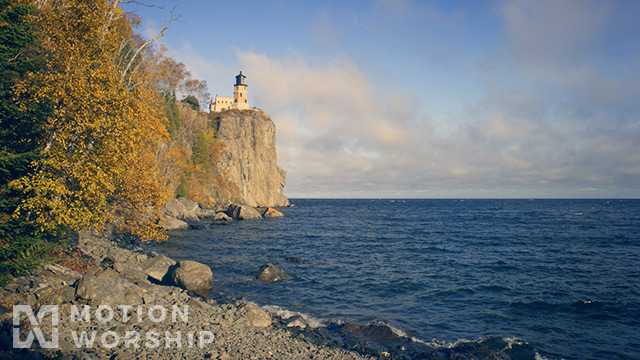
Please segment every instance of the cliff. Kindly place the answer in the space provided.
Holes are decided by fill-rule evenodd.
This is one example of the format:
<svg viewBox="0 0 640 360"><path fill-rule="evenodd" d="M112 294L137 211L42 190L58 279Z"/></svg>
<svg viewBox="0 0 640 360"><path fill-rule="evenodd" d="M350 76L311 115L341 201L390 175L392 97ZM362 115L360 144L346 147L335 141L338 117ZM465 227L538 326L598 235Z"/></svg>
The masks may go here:
<svg viewBox="0 0 640 360"><path fill-rule="evenodd" d="M219 204L240 203L255 207L260 206L278 207L291 205L283 192L285 184L286 173L277 163L275 125L269 116L260 110L231 110L214 115L214 122L217 127L217 140L225 144L225 148L215 165L221 180L217 186L212 187L214 202Z"/></svg>

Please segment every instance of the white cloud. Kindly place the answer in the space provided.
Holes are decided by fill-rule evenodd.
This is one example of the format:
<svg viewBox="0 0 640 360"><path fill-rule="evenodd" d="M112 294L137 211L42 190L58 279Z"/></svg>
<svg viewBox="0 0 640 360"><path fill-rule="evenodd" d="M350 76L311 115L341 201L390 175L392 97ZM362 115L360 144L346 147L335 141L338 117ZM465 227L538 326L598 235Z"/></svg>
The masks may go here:
<svg viewBox="0 0 640 360"><path fill-rule="evenodd" d="M386 89L376 88L357 64L348 60L317 66L310 65L302 56L295 54L277 58L251 52L237 52L240 62L246 71L256 104L272 116L277 125L280 163L288 172L287 192L294 196L585 196L618 194L615 183L631 183L638 187L636 178L640 175L640 159L629 155L640 153L640 145L633 141L640 133L637 125L606 130L606 122L622 120L593 116L601 111L582 107L572 99L566 103L540 88L527 86L506 89L498 84L486 87L486 95L464 113L469 119L431 119L431 115L415 112L419 101L411 94L397 92L397 84L388 84ZM442 121L452 121L457 124L444 134L437 131Z"/></svg>

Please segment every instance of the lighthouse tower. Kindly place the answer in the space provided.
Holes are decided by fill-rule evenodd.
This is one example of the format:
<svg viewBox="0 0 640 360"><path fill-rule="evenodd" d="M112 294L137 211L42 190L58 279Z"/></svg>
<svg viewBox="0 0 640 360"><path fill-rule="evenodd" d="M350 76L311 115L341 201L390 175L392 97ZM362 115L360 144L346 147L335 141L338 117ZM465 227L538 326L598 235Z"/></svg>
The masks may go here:
<svg viewBox="0 0 640 360"><path fill-rule="evenodd" d="M241 110L249 109L249 106L247 97L247 93L246 76L242 74L241 70L240 72L236 77L236 82L234 86L234 108Z"/></svg>
<svg viewBox="0 0 640 360"><path fill-rule="evenodd" d="M236 109L241 110L245 110L250 109L248 104L247 91L246 77L241 71L236 77L236 82L234 86L234 97L225 97L216 95L215 100L212 97L210 107L210 112L220 112L220 111Z"/></svg>

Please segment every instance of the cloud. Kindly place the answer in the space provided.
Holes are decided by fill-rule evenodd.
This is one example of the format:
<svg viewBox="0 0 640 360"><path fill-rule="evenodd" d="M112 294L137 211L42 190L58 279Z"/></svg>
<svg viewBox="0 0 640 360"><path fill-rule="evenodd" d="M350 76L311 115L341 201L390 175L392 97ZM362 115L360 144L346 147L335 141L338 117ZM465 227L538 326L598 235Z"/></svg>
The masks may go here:
<svg viewBox="0 0 640 360"><path fill-rule="evenodd" d="M319 193L331 191L346 186L354 189L383 182L392 174L387 171L389 163L404 150L410 151L409 146L415 142L414 134L397 107L407 105L399 95L378 96L376 88L354 62L348 60L335 62L319 67L310 66L302 57L294 54L278 59L251 52L238 52L240 62L246 71L257 106L262 108L273 117L278 129L279 156L283 165L289 172L288 189L294 192L310 191L307 181L312 182L316 187L326 185Z"/></svg>
<svg viewBox="0 0 640 360"><path fill-rule="evenodd" d="M271 114L277 126L280 164L288 171L287 192L293 196L595 196L627 196L638 193L619 186L637 188L640 166L640 155L640 126L617 117L615 108L588 107L589 98L567 96L556 99L554 93L546 93L544 87L524 85L512 87L488 81L484 96L469 106L460 119L455 117L434 119L431 114L420 112L420 99L395 84L374 85L357 64L348 59L315 66L296 53L279 58L251 52L238 52L239 61L246 71L256 105ZM515 74L524 79L528 75L517 68ZM444 122L449 122L448 131L438 131ZM499 70L492 69L481 76L495 75ZM511 60L495 58L505 63Z"/></svg>
<svg viewBox="0 0 640 360"><path fill-rule="evenodd" d="M539 65L560 66L565 67L585 57L597 55L598 44L606 39L600 36L613 12L613 7L611 3L594 0L517 0L505 2L501 8L509 44L520 61L534 62Z"/></svg>
<svg viewBox="0 0 640 360"><path fill-rule="evenodd" d="M184 41L170 53L186 64L195 76L208 80L211 93L230 88L230 79L241 68L247 77L251 105L265 110L276 122L279 163L288 173L286 191L291 197L309 196L542 197L640 196L640 123L636 120L640 110L640 55L629 35L640 33L631 11L612 2L564 0L515 0L499 3L493 41L486 40L468 53L474 27L466 27L471 14L408 1L377 1L368 12L340 18L331 12L318 12L309 22L310 39L323 49L322 58L295 50L277 55L246 50L236 52L238 69L229 67L222 61L201 56L199 49ZM384 58L408 23L413 37L407 44L429 44L408 50L399 48L394 64L419 79L409 87L392 71L385 72L386 63L373 61L364 55L377 54ZM361 50L372 48L379 52L349 54L350 44ZM433 68L434 59L440 59L447 66ZM357 24L366 24L372 31L360 31ZM439 111L430 110L429 105L437 106ZM346 31L355 28L357 36ZM469 84L478 88L466 91Z"/></svg>

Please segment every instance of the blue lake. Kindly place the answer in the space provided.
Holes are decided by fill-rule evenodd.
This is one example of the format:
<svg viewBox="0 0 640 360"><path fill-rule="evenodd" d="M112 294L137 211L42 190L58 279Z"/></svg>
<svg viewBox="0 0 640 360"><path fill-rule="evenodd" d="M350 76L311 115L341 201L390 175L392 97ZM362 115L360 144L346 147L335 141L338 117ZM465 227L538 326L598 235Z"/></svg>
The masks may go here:
<svg viewBox="0 0 640 360"><path fill-rule="evenodd" d="M282 209L286 219L238 222L212 226L208 229L173 232L169 241L156 246L157 250L177 260L192 259L208 264L214 272L214 297L242 299L303 313L326 322L385 323L420 341L446 343L463 339L477 341L495 338L522 350L509 352L516 359L640 359L640 200L485 200L293 199L294 207ZM287 280L275 283L261 283L251 275L265 263L273 263L289 275ZM287 263L287 256L300 257L306 264Z"/></svg>

